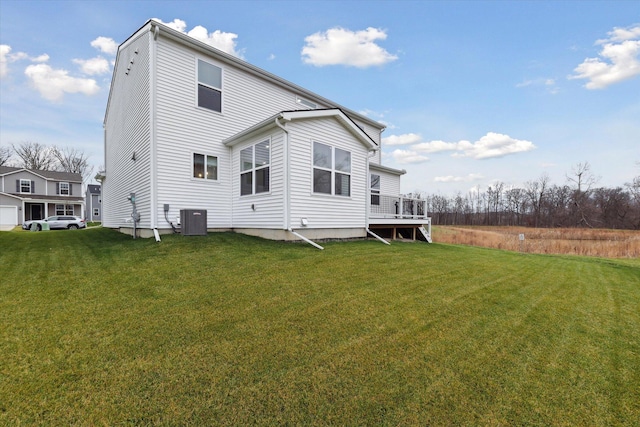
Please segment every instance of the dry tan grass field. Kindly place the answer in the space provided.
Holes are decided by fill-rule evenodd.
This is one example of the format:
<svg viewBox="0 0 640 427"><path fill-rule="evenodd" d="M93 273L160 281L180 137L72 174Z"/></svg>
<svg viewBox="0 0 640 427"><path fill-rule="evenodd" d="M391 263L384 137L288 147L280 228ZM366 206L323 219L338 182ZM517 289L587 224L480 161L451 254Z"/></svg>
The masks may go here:
<svg viewBox="0 0 640 427"><path fill-rule="evenodd" d="M434 226L432 232L434 242L468 245L531 253L546 254L566 254L613 258L640 258L640 231L626 230L561 228L550 229L518 227L490 227ZM520 240L520 235L524 235L524 240Z"/></svg>

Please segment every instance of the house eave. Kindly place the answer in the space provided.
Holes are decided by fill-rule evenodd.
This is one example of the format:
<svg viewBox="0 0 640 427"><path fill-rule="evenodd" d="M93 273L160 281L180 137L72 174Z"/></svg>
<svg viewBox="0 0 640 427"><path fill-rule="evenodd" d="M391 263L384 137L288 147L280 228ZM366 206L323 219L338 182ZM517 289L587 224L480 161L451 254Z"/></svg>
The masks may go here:
<svg viewBox="0 0 640 427"><path fill-rule="evenodd" d="M370 169L374 169L378 171L385 172L400 176L405 174L408 172L404 169L397 169L375 163L370 163L369 165Z"/></svg>

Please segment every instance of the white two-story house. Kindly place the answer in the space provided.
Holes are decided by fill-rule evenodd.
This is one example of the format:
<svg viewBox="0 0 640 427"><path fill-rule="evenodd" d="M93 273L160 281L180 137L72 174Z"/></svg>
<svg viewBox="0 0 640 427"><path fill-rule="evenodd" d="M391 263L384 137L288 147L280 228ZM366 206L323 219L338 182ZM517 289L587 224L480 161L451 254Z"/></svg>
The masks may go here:
<svg viewBox="0 0 640 427"><path fill-rule="evenodd" d="M400 198L400 177L406 172L381 165L381 142L382 124L151 19L119 46L104 123L105 169L101 174L103 205L102 225L147 237L172 231L183 209L205 210L207 231L230 230L278 240L356 238L385 233L392 239L401 228L404 237L415 238L420 229L428 237L429 233L424 201ZM133 209L140 215L137 222L132 217Z"/></svg>

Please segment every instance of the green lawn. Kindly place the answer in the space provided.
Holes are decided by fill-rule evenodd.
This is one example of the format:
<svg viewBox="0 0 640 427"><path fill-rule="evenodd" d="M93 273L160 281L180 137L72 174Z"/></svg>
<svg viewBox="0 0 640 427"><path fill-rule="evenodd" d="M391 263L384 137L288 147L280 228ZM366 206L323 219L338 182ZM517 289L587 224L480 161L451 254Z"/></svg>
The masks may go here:
<svg viewBox="0 0 640 427"><path fill-rule="evenodd" d="M326 243L324 252L304 244L274 242L228 233L192 237L164 236L162 242L125 236L104 228L74 231L0 232L0 425L415 425L637 425L640 418L640 261L528 255L477 248L425 243L395 243L388 247L376 241Z"/></svg>

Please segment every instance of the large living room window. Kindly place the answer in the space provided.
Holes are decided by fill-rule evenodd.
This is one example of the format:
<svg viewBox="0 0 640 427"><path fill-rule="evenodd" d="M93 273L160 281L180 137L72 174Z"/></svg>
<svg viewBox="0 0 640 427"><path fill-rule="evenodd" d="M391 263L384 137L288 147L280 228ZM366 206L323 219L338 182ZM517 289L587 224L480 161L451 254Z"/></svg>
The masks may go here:
<svg viewBox="0 0 640 427"><path fill-rule="evenodd" d="M218 161L217 157L208 155L194 153L193 158L193 177L199 179L218 180Z"/></svg>
<svg viewBox="0 0 640 427"><path fill-rule="evenodd" d="M222 112L222 69L214 65L198 59L197 63L198 93L198 106L218 112Z"/></svg>
<svg viewBox="0 0 640 427"><path fill-rule="evenodd" d="M341 149L317 142L314 142L313 149L313 192L315 193L344 196L350 196L351 160L351 153Z"/></svg>
<svg viewBox="0 0 640 427"><path fill-rule="evenodd" d="M241 150L240 155L240 195L246 195L264 193L270 191L270 140L266 140Z"/></svg>
<svg viewBox="0 0 640 427"><path fill-rule="evenodd" d="M74 212L73 205L57 204L56 203L55 208L56 215L74 215Z"/></svg>

